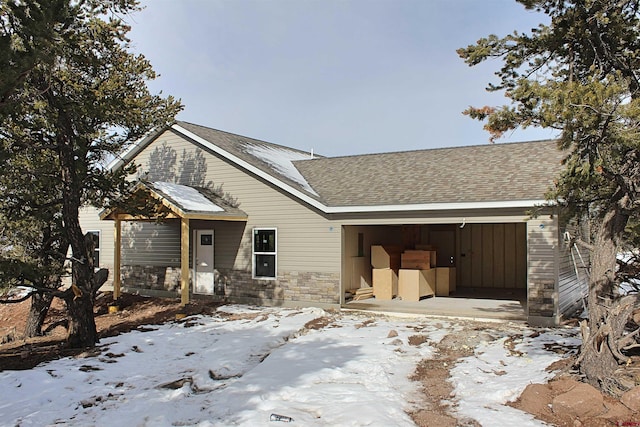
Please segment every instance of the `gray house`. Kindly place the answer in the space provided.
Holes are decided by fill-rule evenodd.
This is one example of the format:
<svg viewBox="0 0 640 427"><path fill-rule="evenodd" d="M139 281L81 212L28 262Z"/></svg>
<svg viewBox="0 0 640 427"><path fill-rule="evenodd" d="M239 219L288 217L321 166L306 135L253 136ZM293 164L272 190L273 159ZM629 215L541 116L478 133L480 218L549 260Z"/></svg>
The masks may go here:
<svg viewBox="0 0 640 427"><path fill-rule="evenodd" d="M131 161L139 165L139 182L131 197L151 197L163 203L164 221L134 217L127 212L84 209L80 217L85 231L96 233L98 265L111 269L115 292L124 289L181 296L184 303L198 294L231 301L271 305L345 307L354 291L372 285L371 247L379 245L409 249L430 247L437 255L434 267L455 268L450 297L470 295L488 298L515 295L525 301L524 314L531 324L554 325L581 306L586 290L586 254L576 254L565 237L567 230L552 207L544 207L544 195L561 169L562 155L553 141L500 144L328 158L180 121L137 142L109 166L115 169Z"/></svg>

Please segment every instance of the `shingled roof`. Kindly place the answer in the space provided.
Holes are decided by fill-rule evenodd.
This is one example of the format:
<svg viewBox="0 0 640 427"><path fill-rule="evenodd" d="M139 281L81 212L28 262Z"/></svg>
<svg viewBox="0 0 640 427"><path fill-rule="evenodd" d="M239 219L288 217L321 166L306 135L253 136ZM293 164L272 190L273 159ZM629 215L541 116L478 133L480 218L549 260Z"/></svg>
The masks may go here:
<svg viewBox="0 0 640 427"><path fill-rule="evenodd" d="M563 154L553 140L529 142L494 144L327 158L316 155L313 159L307 152L186 122L178 121L171 129L252 174L271 183L296 198L326 213L443 209L457 209L473 207L525 207L540 203L562 169ZM108 166L114 168L129 160L163 131L159 130L145 137Z"/></svg>
<svg viewBox="0 0 640 427"><path fill-rule="evenodd" d="M321 195L323 202L330 206L366 206L482 202L541 200L562 168L561 163L563 156L554 140L533 142L496 144L366 155L298 161L294 163L311 186Z"/></svg>

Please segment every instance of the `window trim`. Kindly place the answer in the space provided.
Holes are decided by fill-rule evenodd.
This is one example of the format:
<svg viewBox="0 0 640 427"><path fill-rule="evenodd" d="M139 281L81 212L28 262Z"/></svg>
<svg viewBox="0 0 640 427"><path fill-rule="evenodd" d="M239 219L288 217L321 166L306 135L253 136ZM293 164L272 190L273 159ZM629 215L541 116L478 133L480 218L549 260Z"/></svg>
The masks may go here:
<svg viewBox="0 0 640 427"><path fill-rule="evenodd" d="M93 229L95 230L87 230L86 234L87 233L93 234L97 234L98 238L98 247L94 247L94 256L97 251L98 256L97 263L95 261L95 255L94 257L94 268L99 268L101 263L102 253L101 255L102 241L102 235L101 230L97 230Z"/></svg>
<svg viewBox="0 0 640 427"><path fill-rule="evenodd" d="M251 240L252 256L252 278L258 280L277 280L278 272L278 258L277 254L278 248L278 232L276 227L254 227L252 230ZM255 251L255 236L258 231L274 231L274 243L275 249L273 252ZM256 276L256 263L257 255L273 255L275 260L274 275L273 277L267 276Z"/></svg>

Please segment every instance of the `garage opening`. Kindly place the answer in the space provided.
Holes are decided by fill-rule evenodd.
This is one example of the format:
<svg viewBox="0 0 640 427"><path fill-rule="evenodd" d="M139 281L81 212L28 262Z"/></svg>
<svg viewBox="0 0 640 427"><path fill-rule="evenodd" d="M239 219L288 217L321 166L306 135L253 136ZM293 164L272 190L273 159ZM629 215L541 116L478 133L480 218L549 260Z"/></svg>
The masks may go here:
<svg viewBox="0 0 640 427"><path fill-rule="evenodd" d="M526 303L527 273L527 251L526 222L516 223L423 224L344 226L343 263L343 286L345 306L372 306L381 305L388 309L391 304L404 304L397 309L420 312L422 304L425 311L429 311L428 305L438 304L451 308L462 308L464 299L506 301L517 316L524 316ZM414 304L409 308L407 298L402 298L402 288L392 284L383 292L374 283L374 278L382 276L372 265L372 247L385 246L391 251L401 251L405 259L420 251L430 251L429 270L434 268L434 272L424 271L419 280L432 283L433 293L423 290L420 284L420 299L409 298ZM390 265L390 270L386 274L391 282L410 277L403 269L401 260L399 265ZM437 286L436 278L451 281L445 286ZM499 302L495 309L509 312ZM491 312L491 306L487 305L484 311ZM484 306L487 302L475 303Z"/></svg>

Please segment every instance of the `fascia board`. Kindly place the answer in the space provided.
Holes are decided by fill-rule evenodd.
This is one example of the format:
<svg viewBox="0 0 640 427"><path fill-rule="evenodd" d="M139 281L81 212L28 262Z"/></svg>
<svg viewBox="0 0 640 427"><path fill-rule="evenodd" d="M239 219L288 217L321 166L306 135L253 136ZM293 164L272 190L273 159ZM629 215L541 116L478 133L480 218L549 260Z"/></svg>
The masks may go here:
<svg viewBox="0 0 640 427"><path fill-rule="evenodd" d="M547 200L542 199L538 200L501 201L487 202L468 202L446 203L417 204L399 205L361 206L348 206L326 207L326 213L356 213L379 212L421 211L436 211L459 210L490 209L513 208L531 208L537 206L548 204Z"/></svg>
<svg viewBox="0 0 640 427"><path fill-rule="evenodd" d="M130 160L142 149L146 146L148 142L152 140L162 132L167 127L164 127L160 129L154 129L150 131L145 135L134 142L130 145L117 156L106 165L106 170L112 171L119 168L125 163Z"/></svg>

